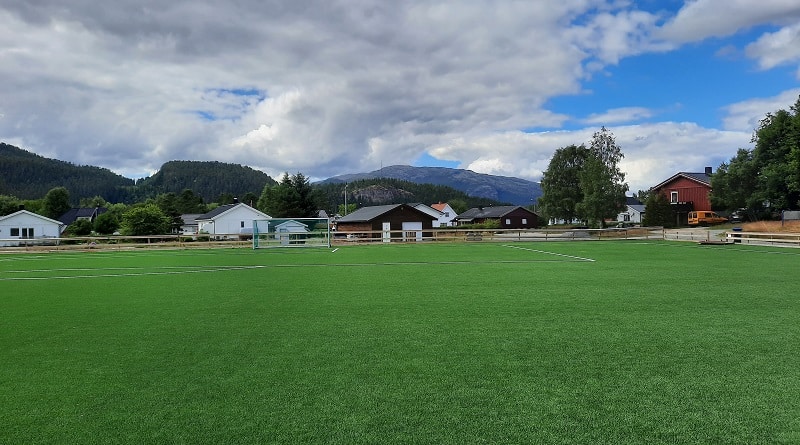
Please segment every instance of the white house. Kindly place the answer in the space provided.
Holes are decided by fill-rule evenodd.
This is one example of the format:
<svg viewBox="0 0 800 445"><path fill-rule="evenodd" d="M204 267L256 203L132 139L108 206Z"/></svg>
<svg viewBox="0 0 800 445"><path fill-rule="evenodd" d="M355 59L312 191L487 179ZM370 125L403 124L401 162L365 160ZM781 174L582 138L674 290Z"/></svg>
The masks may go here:
<svg viewBox="0 0 800 445"><path fill-rule="evenodd" d="M450 205L447 203L438 202L440 203L430 205L432 208L440 212L441 214L434 226L443 227L455 226L454 220L458 215Z"/></svg>
<svg viewBox="0 0 800 445"><path fill-rule="evenodd" d="M59 238L61 232L64 225L62 222L42 216L26 210L20 210L14 213L0 217L0 246L18 246L21 244L19 240L30 240L35 243L40 243L46 239Z"/></svg>
<svg viewBox="0 0 800 445"><path fill-rule="evenodd" d="M632 197L626 197L626 206L625 210L617 215L617 221L621 223L641 224L645 212L646 206L636 199Z"/></svg>
<svg viewBox="0 0 800 445"><path fill-rule="evenodd" d="M444 213L430 206L420 203L409 203L409 205L429 215L433 218L433 227L441 227L441 220L444 216L443 217Z"/></svg>
<svg viewBox="0 0 800 445"><path fill-rule="evenodd" d="M240 235L252 235L253 231L253 220L260 220L271 219L270 216L258 210L243 203L235 203L218 207L211 211L202 215L197 216L195 220L198 223L198 232L221 237L230 237L234 238Z"/></svg>

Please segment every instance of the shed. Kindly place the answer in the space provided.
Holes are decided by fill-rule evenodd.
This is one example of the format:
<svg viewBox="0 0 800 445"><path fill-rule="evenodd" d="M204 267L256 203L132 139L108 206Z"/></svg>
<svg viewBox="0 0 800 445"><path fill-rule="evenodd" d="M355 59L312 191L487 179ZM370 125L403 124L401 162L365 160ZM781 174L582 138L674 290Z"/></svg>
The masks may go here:
<svg viewBox="0 0 800 445"><path fill-rule="evenodd" d="M346 233L350 236L372 238L381 238L385 242L396 240L408 241L410 240L421 241L425 235L430 237L430 233L426 235L424 231L432 229L434 217L408 204L387 205L363 207L337 220L337 232Z"/></svg>

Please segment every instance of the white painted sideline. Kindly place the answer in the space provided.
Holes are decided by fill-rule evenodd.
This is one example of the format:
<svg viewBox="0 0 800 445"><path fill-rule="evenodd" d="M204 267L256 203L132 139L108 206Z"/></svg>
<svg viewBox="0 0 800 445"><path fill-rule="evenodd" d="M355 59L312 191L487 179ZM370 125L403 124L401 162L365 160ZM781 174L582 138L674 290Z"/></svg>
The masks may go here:
<svg viewBox="0 0 800 445"><path fill-rule="evenodd" d="M533 252L546 254L550 255L559 256L590 262L594 262L597 260L587 258L557 253L539 250L516 246L510 245L502 245L505 247L529 251Z"/></svg>

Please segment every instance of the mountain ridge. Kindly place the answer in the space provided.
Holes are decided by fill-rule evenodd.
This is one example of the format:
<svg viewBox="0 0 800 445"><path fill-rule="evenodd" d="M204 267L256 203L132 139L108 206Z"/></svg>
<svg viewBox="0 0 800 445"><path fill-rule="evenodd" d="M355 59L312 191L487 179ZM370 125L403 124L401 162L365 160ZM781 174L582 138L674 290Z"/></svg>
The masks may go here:
<svg viewBox="0 0 800 445"><path fill-rule="evenodd" d="M542 193L539 183L514 177L500 176L474 172L470 170L444 167L417 167L406 165L392 165L370 172L339 175L320 181L320 183L350 182L365 179L387 178L403 180L416 183L425 183L450 186L471 196L486 198L501 202L507 202L512 204L525 206L533 204Z"/></svg>

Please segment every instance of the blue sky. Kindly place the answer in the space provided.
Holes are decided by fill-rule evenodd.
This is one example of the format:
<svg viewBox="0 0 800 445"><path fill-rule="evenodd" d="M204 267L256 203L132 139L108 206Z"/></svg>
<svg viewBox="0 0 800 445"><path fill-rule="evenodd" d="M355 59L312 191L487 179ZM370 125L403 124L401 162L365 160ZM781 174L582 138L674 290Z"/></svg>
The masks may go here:
<svg viewBox="0 0 800 445"><path fill-rule="evenodd" d="M753 129L766 113L789 108L800 96L800 4L793 0L696 0L692 1L560 0L513 2L344 1L266 2L247 0L237 2L120 0L106 10L77 0L45 0L0 4L0 140L47 157L108 168L133 179L152 173L169 160L214 160L247 165L279 178L284 171L321 179L340 174L369 171L396 164L466 168L477 172L539 180L555 149L585 142L603 125L612 131L624 154L621 167L632 192L650 187L679 171L700 171L730 159L738 148L749 148Z"/></svg>

